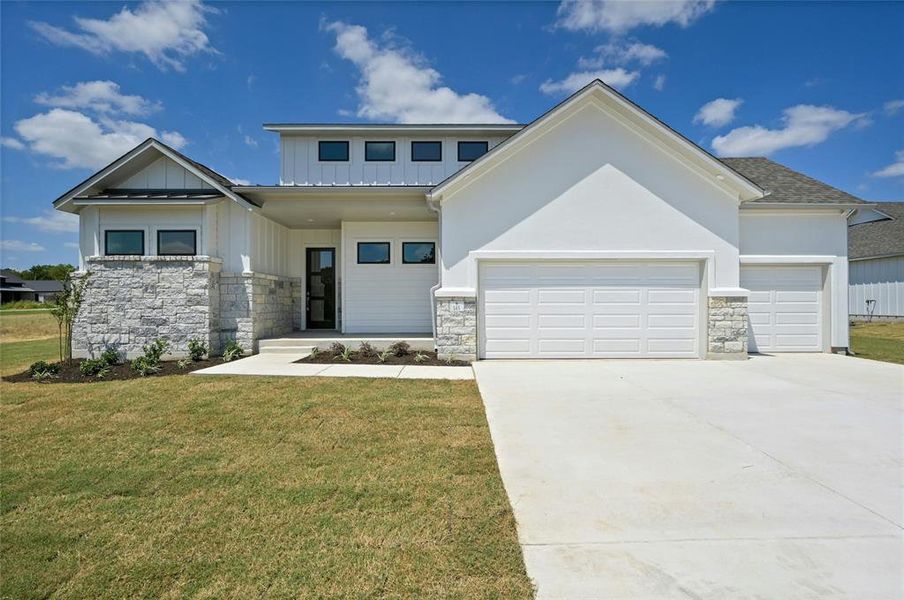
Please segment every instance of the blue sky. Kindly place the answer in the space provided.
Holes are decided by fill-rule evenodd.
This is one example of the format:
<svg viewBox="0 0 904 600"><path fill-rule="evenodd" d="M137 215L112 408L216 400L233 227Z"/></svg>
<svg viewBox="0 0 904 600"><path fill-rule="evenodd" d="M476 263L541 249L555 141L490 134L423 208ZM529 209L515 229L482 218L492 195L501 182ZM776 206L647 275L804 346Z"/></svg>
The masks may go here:
<svg viewBox="0 0 904 600"><path fill-rule="evenodd" d="M530 121L596 75L700 145L722 155L765 155L868 200L904 200L904 3L858 2L737 3L690 0L677 2L457 3L342 3L226 2L222 3L0 2L0 155L2 207L0 264L17 267L77 259L75 221L50 211L50 201L149 135L156 135L230 178L269 185L279 180L276 135L261 131L262 122L351 122Z"/></svg>

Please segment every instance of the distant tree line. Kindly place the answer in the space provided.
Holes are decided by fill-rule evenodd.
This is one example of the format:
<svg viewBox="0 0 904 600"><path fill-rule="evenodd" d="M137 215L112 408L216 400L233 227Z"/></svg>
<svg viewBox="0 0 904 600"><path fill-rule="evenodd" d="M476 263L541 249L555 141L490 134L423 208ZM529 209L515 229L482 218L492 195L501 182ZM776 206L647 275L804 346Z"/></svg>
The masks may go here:
<svg viewBox="0 0 904 600"><path fill-rule="evenodd" d="M14 274L24 280L66 280L69 274L76 270L74 266L69 264L62 263L54 265L36 265L24 270L19 270L8 268L3 270Z"/></svg>

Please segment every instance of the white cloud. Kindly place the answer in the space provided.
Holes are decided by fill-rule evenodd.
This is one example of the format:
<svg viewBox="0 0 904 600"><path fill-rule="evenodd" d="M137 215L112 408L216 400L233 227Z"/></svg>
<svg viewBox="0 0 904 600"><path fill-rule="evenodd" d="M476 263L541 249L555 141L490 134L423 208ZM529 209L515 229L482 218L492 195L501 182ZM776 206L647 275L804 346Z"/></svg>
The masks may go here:
<svg viewBox="0 0 904 600"><path fill-rule="evenodd" d="M387 42L382 47L371 40L365 27L338 22L325 24L324 28L336 35L335 50L339 56L352 62L361 73L357 89L359 99L358 116L366 119L391 121L401 123L509 123L514 122L497 113L489 97L477 94L460 94L441 84L441 74L426 64L423 58L406 49L392 46Z"/></svg>
<svg viewBox="0 0 904 600"><path fill-rule="evenodd" d="M227 177L234 185L239 186L247 186L251 185L251 181L246 179L239 178L233 177Z"/></svg>
<svg viewBox="0 0 904 600"><path fill-rule="evenodd" d="M666 82L666 75L660 73L655 79L653 83L653 88L657 91L661 91L664 89Z"/></svg>
<svg viewBox="0 0 904 600"><path fill-rule="evenodd" d="M0 250L7 251L41 252L46 250L44 247L36 243L17 240L0 240Z"/></svg>
<svg viewBox="0 0 904 600"><path fill-rule="evenodd" d="M780 129L769 129L760 125L748 126L737 128L722 136L718 136L712 140L712 148L721 156L767 155L786 148L816 145L824 141L834 132L866 118L866 114L855 114L828 106L797 105L784 110L782 119L783 125Z"/></svg>
<svg viewBox="0 0 904 600"><path fill-rule="evenodd" d="M732 122L735 118L735 113L744 100L738 99L717 98L703 105L698 111L693 119L693 123L702 123L708 126L719 127L724 126Z"/></svg>
<svg viewBox="0 0 904 600"><path fill-rule="evenodd" d="M29 225L35 227L41 231L54 233L69 232L78 232L78 216L74 214L62 212L54 210L44 210L42 216L24 218L22 217L4 217L3 221Z"/></svg>
<svg viewBox="0 0 904 600"><path fill-rule="evenodd" d="M904 176L904 150L900 150L895 153L895 162L892 163L877 171L871 174L875 177L881 177L885 178L890 177L899 177Z"/></svg>
<svg viewBox="0 0 904 600"><path fill-rule="evenodd" d="M161 109L163 105L158 101L150 101L140 96L121 94L119 85L112 81L91 81L78 83L73 86L63 86L60 94L52 95L44 92L35 97L35 102L47 106L74 109L87 109L102 113L121 113L133 116L139 116L146 115Z"/></svg>
<svg viewBox="0 0 904 600"><path fill-rule="evenodd" d="M617 42L611 42L595 48L596 55L592 58L583 58L579 60L579 66L586 69L602 67L604 65L626 65L635 63L646 67L669 56L665 51L655 46L638 42L627 43Z"/></svg>
<svg viewBox="0 0 904 600"><path fill-rule="evenodd" d="M63 245L68 248L79 249L79 247L80 247L78 242L65 242Z"/></svg>
<svg viewBox="0 0 904 600"><path fill-rule="evenodd" d="M81 112L58 108L17 121L13 127L31 151L60 160L55 166L62 168L98 168L104 166L149 137L157 137L166 143L178 149L186 144L185 138L177 132L164 131L160 132L147 124L130 121L102 118L97 121Z"/></svg>
<svg viewBox="0 0 904 600"><path fill-rule="evenodd" d="M244 144L248 146L253 148L257 148L258 144L257 140L246 134L243 139Z"/></svg>
<svg viewBox="0 0 904 600"><path fill-rule="evenodd" d="M671 22L685 27L711 10L716 0L654 0L640 1L618 0L563 0L557 11L558 18L557 25L565 29L577 31L623 33L641 25L662 26Z"/></svg>
<svg viewBox="0 0 904 600"><path fill-rule="evenodd" d="M127 7L106 20L74 17L77 32L43 22L29 22L30 26L44 38L55 45L77 47L98 55L105 55L114 51L143 54L160 69L172 68L178 71L185 71L184 60L196 54L216 52L203 29L206 25L206 14L217 11L198 0L169 1L161 0L148 0L133 10Z"/></svg>
<svg viewBox="0 0 904 600"><path fill-rule="evenodd" d="M898 112L904 107L904 99L900 99L896 100L892 100L884 103L883 108L884 112L889 116L895 115Z"/></svg>
<svg viewBox="0 0 904 600"><path fill-rule="evenodd" d="M5 137L0 137L0 144L1 146L16 150L21 150L25 148L25 145L19 140L15 138L11 137L7 137L3 136Z"/></svg>
<svg viewBox="0 0 904 600"><path fill-rule="evenodd" d="M630 85L640 76L638 71L628 71L623 68L619 68L576 72L559 81L548 80L541 84L539 88L541 92L552 95L567 94L573 93L585 86L595 79L599 79L614 88L621 89Z"/></svg>

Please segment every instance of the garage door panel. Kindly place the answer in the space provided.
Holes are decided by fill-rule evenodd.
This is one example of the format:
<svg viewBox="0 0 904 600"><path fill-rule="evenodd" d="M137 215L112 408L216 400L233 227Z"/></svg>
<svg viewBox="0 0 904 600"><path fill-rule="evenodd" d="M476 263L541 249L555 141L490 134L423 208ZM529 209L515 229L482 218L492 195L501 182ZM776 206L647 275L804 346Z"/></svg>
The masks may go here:
<svg viewBox="0 0 904 600"><path fill-rule="evenodd" d="M770 265L766 266L746 266L741 268L741 286L751 290L748 302L750 350L761 352L814 352L822 350L822 287L823 271L821 266L791 266Z"/></svg>
<svg viewBox="0 0 904 600"><path fill-rule="evenodd" d="M578 264L545 264L513 270L502 265L482 267L480 281L484 329L481 342L483 356L488 358L537 357L618 357L671 356L696 357L699 349L699 268L697 264L634 263L617 264L589 262ZM513 274L533 272L531 281L519 281L517 288L511 285ZM518 344L512 343L512 331L498 325L503 324L521 330ZM504 321L496 320L497 316L512 317Z"/></svg>

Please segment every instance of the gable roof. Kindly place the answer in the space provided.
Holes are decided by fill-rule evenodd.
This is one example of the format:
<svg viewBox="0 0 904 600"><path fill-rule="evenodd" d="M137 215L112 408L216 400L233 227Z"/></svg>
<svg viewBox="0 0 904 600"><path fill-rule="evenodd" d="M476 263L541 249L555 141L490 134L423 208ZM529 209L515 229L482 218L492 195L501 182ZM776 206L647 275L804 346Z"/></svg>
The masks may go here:
<svg viewBox="0 0 904 600"><path fill-rule="evenodd" d="M682 135L611 87L596 79L561 102L526 126L517 133L462 169L451 175L428 192L428 199L437 200L460 184L486 170L496 161L516 151L521 146L527 143L547 124L553 121L570 107L587 98L594 96L611 103L620 109L640 127L655 135L659 135L663 145L678 153L683 151L686 163L693 163L695 167L707 169L720 184L734 188L743 201L763 197L765 192L754 182Z"/></svg>
<svg viewBox="0 0 904 600"><path fill-rule="evenodd" d="M885 202L876 204L875 209L885 214L890 218L850 226L848 232L849 260L878 257L904 255L904 202Z"/></svg>
<svg viewBox="0 0 904 600"><path fill-rule="evenodd" d="M149 138L69 190L53 201L54 207L60 210L66 210L73 200L80 197L94 186L132 161L149 152L156 152L169 158L201 179L225 196L248 208L259 207L256 203L232 190L233 184L229 179L206 166L191 159L164 143L154 138ZM99 192L106 191L102 188Z"/></svg>
<svg viewBox="0 0 904 600"><path fill-rule="evenodd" d="M825 204L829 205L864 204L863 200L764 157L745 157L741 158L723 158L722 161L768 191L768 196L748 202L752 203L787 204Z"/></svg>

